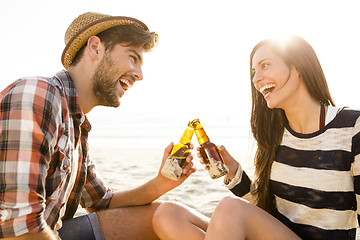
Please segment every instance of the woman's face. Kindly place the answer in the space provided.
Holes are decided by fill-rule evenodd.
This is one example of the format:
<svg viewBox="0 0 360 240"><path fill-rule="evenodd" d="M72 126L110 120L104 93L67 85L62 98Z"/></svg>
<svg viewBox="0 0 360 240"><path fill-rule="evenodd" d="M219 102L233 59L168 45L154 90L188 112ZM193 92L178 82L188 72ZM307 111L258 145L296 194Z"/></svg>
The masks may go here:
<svg viewBox="0 0 360 240"><path fill-rule="evenodd" d="M284 109L289 106L293 106L294 102L299 94L299 90L303 84L299 74L294 67L290 67L277 55L267 46L263 45L257 50L253 56L252 63L252 73L253 77L252 81L256 90L261 93L266 101L269 108L280 108Z"/></svg>

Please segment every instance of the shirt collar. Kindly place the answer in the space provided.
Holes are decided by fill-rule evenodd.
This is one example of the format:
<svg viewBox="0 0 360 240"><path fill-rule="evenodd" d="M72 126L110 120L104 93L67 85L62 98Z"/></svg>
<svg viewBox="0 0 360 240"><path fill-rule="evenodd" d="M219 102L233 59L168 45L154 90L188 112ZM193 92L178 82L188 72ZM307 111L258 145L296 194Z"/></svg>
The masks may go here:
<svg viewBox="0 0 360 240"><path fill-rule="evenodd" d="M65 70L55 73L55 77L61 82L64 93L65 93L69 108L69 111L71 115L79 115L80 118L84 119L84 115L81 109L79 102L78 96L76 90L75 85L69 73Z"/></svg>

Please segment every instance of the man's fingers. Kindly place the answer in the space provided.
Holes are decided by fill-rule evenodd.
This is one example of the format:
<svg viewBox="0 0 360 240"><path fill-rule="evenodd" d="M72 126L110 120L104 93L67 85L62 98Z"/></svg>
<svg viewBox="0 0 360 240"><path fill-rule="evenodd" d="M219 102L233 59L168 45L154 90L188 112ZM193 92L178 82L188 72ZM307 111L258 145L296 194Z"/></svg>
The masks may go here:
<svg viewBox="0 0 360 240"><path fill-rule="evenodd" d="M166 156L166 157L170 155L172 149L174 144L173 143L172 141L165 149L164 152L164 156Z"/></svg>

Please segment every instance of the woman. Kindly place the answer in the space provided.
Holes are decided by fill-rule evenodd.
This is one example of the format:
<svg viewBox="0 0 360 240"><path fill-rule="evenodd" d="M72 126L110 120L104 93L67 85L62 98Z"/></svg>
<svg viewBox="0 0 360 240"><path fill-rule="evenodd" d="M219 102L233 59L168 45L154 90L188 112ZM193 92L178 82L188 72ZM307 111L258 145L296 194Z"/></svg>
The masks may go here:
<svg viewBox="0 0 360 240"><path fill-rule="evenodd" d="M206 219L193 215L190 211L185 213L169 204L160 207L153 220L156 233L163 239L180 239L180 232L176 237L170 236L176 233L175 223L182 233L195 231L202 232L187 239L252 239L355 239L357 223L357 204L360 192L360 112L345 108L337 108L331 98L323 71L314 51L310 45L300 37L295 36L284 42L272 39L262 41L255 46L250 56L250 69L252 84L252 103L251 124L252 132L257 143L257 151L255 157L255 181L251 182L237 161L231 157L224 147L219 148L230 171L224 182L237 197L228 197L221 201L216 208L208 225ZM243 199L249 199L253 204Z"/></svg>

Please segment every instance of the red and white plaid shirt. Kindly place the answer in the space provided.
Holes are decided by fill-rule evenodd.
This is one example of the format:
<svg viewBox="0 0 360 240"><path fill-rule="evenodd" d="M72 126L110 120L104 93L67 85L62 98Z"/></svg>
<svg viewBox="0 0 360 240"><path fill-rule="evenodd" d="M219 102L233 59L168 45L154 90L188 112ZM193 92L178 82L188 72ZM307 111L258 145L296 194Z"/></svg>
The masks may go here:
<svg viewBox="0 0 360 240"><path fill-rule="evenodd" d="M61 225L61 219L72 218L80 203L82 207L96 210L107 209L114 192L106 186L95 170L94 165L89 158L87 140L91 126L86 117L82 112L79 105L75 86L68 72L62 71L51 78L37 77L20 79L8 86L0 95L0 214L0 238L17 236L28 233L40 232L47 224L56 231Z"/></svg>

